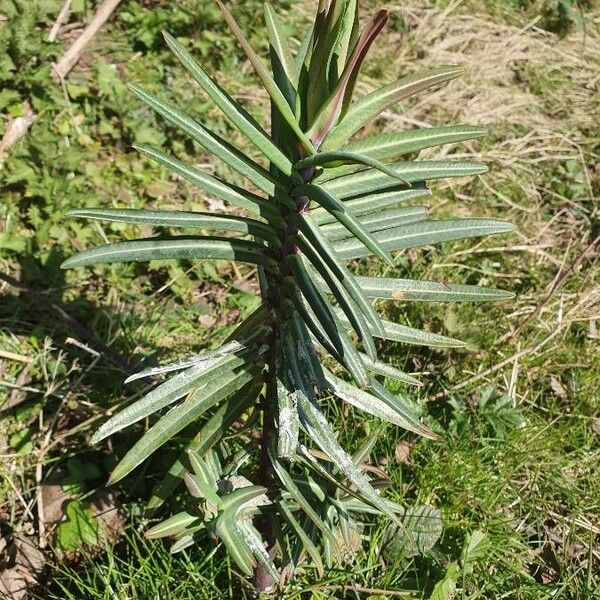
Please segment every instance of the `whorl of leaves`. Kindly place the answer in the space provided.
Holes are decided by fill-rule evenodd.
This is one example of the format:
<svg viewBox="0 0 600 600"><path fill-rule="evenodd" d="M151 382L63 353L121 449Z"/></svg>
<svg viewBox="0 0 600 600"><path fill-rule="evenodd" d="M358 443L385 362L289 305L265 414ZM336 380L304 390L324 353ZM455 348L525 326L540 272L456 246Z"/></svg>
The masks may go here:
<svg viewBox="0 0 600 600"><path fill-rule="evenodd" d="M180 513L150 530L150 537L176 536L175 551L186 547L203 531L218 536L245 575L261 568L274 583L285 565L297 566L305 551L317 570L352 551L366 515L383 514L394 522L397 535L414 536L415 511L407 522L403 508L379 494L383 475L363 467L375 436L354 457L344 450L323 411L323 399L331 397L423 437L437 437L422 422L417 403L405 396L390 393L375 377L384 376L419 385L413 377L379 361L374 338L442 348L462 347L462 341L382 320L372 306L373 297L428 302L492 301L511 297L504 292L470 285L449 285L428 281L354 276L352 261L372 254L393 265L398 250L511 231L513 226L499 220L472 218L429 220L426 207L404 203L428 195L427 180L482 174L487 168L473 162L404 160L424 148L478 138L486 131L470 125L418 129L352 140L353 135L399 101L457 77L461 71L453 66L407 76L359 98L353 93L361 65L389 16L383 9L360 28L356 0L321 0L313 25L297 52L293 52L274 9L264 4L271 68L255 53L227 8L215 0L271 100L270 134L198 64L182 43L165 33L166 42L186 70L230 122L265 159L260 163L172 104L134 84L129 87L142 101L245 179L248 187L241 188L150 146L138 150L196 186L208 196L222 200L228 211L222 214L151 210L84 209L71 216L187 230L185 235L160 236L114 243L82 252L64 262L64 268L124 261L217 259L242 262L257 266L263 304L220 347L172 364L137 374L130 379L178 372L103 424L94 437L95 443L161 410L151 427L132 446L114 470L110 481L122 479L171 439L196 424L197 433L156 490L149 507L156 509L184 481L197 506L197 513ZM262 420L262 443L222 467L223 439L234 423L249 423L256 417ZM236 473L247 458L254 465L256 483ZM421 536L398 543L403 547L420 548ZM264 526L265 519L278 522L277 529Z"/></svg>

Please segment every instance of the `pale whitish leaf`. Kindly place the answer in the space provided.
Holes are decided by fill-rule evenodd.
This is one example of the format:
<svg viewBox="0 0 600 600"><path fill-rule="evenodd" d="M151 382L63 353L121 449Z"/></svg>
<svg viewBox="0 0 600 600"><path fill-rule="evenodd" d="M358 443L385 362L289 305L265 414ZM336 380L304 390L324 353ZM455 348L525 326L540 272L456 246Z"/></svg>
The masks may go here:
<svg viewBox="0 0 600 600"><path fill-rule="evenodd" d="M185 535L179 539L171 546L169 550L171 554L175 554L181 551L190 547L194 544L194 539L193 535Z"/></svg>
<svg viewBox="0 0 600 600"><path fill-rule="evenodd" d="M225 432L231 425L246 410L250 404L255 402L259 391L263 383L257 378L245 386L224 402L213 414L189 443L187 450L192 450L203 455L219 441ZM163 504L164 500L170 496L180 483L186 471L184 452L171 467L166 475L154 489L147 506L148 510L155 510Z"/></svg>
<svg viewBox="0 0 600 600"><path fill-rule="evenodd" d="M510 292L472 285L448 284L437 282L389 278L359 277L355 278L366 295L371 298L392 299L402 301L455 302L481 302L507 300L513 298L514 294Z"/></svg>
<svg viewBox="0 0 600 600"><path fill-rule="evenodd" d="M355 217L360 217L364 215L370 215L404 202L423 196L428 196L432 193L426 188L413 188L406 190L391 190L378 194L367 195L344 201L344 205L348 211L352 213ZM324 225L335 221L335 217L320 207L311 210L309 214L317 224Z"/></svg>
<svg viewBox="0 0 600 600"><path fill-rule="evenodd" d="M278 407L278 416L277 420L278 432L277 436L279 457L288 459L292 458L295 454L298 443L299 425L296 396L297 392L293 383L287 373L289 361L293 359L290 355L289 347L293 342L289 339L290 333L286 328L280 332L280 350L278 354L277 371L278 375L276 383Z"/></svg>
<svg viewBox="0 0 600 600"><path fill-rule="evenodd" d="M188 164L164 153L160 150L150 146L145 145L141 146L134 146L139 152L163 165L170 171L178 175L206 192L210 195L261 216L271 222L280 223L281 219L273 208L265 199L228 184L196 167Z"/></svg>
<svg viewBox="0 0 600 600"><path fill-rule="evenodd" d="M235 240L213 236L175 237L165 239L145 240L137 240L114 243L84 251L68 259L60 266L64 269L106 263L176 259L183 259L192 260L197 259L230 260L262 265L267 268L273 269L277 267L276 261L266 254L265 247L255 242L243 240Z"/></svg>
<svg viewBox="0 0 600 600"><path fill-rule="evenodd" d="M314 149L309 137L303 132L292 110L285 97L274 81L261 59L254 51L250 45L233 17L229 11L220 0L215 1L230 29L247 56L253 66L255 71L279 112L296 135L304 148L309 153L313 153Z"/></svg>
<svg viewBox="0 0 600 600"><path fill-rule="evenodd" d="M390 252L456 240L510 232L514 230L514 226L509 223L495 219L487 219L469 218L419 222L371 234L377 240L380 245ZM364 257L370 253L358 240L345 240L334 245L338 255L341 259L348 260Z"/></svg>
<svg viewBox="0 0 600 600"><path fill-rule="evenodd" d="M129 88L143 101L171 123L178 127L209 152L216 156L237 172L246 177L260 189L268 195L273 195L278 184L272 175L260 165L256 163L217 135L172 105L159 99L135 84L129 84Z"/></svg>
<svg viewBox="0 0 600 600"><path fill-rule="evenodd" d="M182 398L192 391L212 383L216 380L230 374L237 368L246 364L249 359L245 356L234 355L216 357L194 366L166 381L140 399L119 412L102 425L92 437L91 443L94 444L158 411Z"/></svg>
<svg viewBox="0 0 600 600"><path fill-rule="evenodd" d="M279 581L279 574L265 547L264 541L259 533L250 521L242 519L238 523L238 528L249 547L257 562L264 567L274 581Z"/></svg>
<svg viewBox="0 0 600 600"><path fill-rule="evenodd" d="M108 482L113 483L123 478L154 452L175 435L197 419L207 410L239 389L254 377L253 373L247 371L243 371L237 374L231 374L229 378L224 378L208 385L185 402L170 410L138 440L114 469Z"/></svg>
<svg viewBox="0 0 600 600"><path fill-rule="evenodd" d="M211 78L207 74L180 43L167 33L164 33L165 41L175 55L232 124L243 134L281 171L287 175L292 175L292 164L286 156L276 146L265 132L238 102L236 101Z"/></svg>
<svg viewBox="0 0 600 600"><path fill-rule="evenodd" d="M201 523L201 519L197 516L192 515L186 512L180 512L148 530L145 535L148 539L152 539L171 536L179 535L192 525Z"/></svg>
<svg viewBox="0 0 600 600"><path fill-rule="evenodd" d="M389 164L388 168L409 183L422 182L433 179L460 177L469 177L487 172L487 166L476 163L453 161L407 161ZM322 184L323 189L340 200L392 189L398 186L397 180L375 169L366 169L366 170L330 180Z"/></svg>
<svg viewBox="0 0 600 600"><path fill-rule="evenodd" d="M461 74L461 69L454 67L447 67L413 75L391 83L359 99L351 104L349 110L343 118L328 134L323 143L322 150L334 150L344 143L363 126L372 120L381 112L409 96L454 78Z"/></svg>

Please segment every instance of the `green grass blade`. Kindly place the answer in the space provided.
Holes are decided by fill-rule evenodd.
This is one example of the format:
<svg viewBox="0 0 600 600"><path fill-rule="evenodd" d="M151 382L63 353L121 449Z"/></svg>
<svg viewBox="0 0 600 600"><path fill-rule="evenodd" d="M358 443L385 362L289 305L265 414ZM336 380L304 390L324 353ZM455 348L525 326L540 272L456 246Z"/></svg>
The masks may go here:
<svg viewBox="0 0 600 600"><path fill-rule="evenodd" d="M511 292L473 285L449 284L438 282L388 278L368 277L356 277L357 282L366 295L371 298L391 299L405 301L446 302L477 302L500 301L509 300L515 296Z"/></svg>
<svg viewBox="0 0 600 600"><path fill-rule="evenodd" d="M427 188L418 188L414 187L411 189L391 190L378 194L365 195L360 197L344 201L344 205L346 209L357 217L367 214L369 215L397 205L406 201L425 196L429 196L431 193ZM335 222L335 217L322 208L318 207L309 211L310 215L318 225L324 225Z"/></svg>
<svg viewBox="0 0 600 600"><path fill-rule="evenodd" d="M512 224L495 219L466 218L418 222L404 226L374 233L373 235L384 248L389 251L396 251L454 240L511 232L515 229ZM340 258L347 260L363 257L369 254L361 243L351 239L334 244L334 246Z"/></svg>
<svg viewBox="0 0 600 600"><path fill-rule="evenodd" d="M220 0L214 0L221 12L230 29L253 66L256 73L277 108L286 122L296 135L306 151L311 155L315 151L309 138L301 129L291 108L282 92L278 87L259 56L254 51L248 42L232 15Z"/></svg>
<svg viewBox="0 0 600 600"><path fill-rule="evenodd" d="M270 139L266 133L237 101L227 94L200 66L177 40L165 32L164 36L167 44L182 64L221 110L228 120L258 148L270 162L274 164L281 172L287 175L292 175L292 164Z"/></svg>
<svg viewBox="0 0 600 600"><path fill-rule="evenodd" d="M106 263L176 259L182 259L193 260L198 259L229 260L261 265L271 269L276 268L277 262L266 254L266 247L250 241L206 236L188 237L181 236L167 239L145 240L136 240L109 244L81 252L63 262L61 268L71 268Z"/></svg>
<svg viewBox="0 0 600 600"><path fill-rule="evenodd" d="M365 125L371 121L384 110L396 104L405 98L457 77L461 74L461 68L447 67L429 71L425 73L417 73L391 83L359 99L351 104L347 113L336 126L331 129L324 141L322 146L322 150L332 150L337 149L343 144L355 133Z"/></svg>
<svg viewBox="0 0 600 600"><path fill-rule="evenodd" d="M248 179L269 196L273 194L278 184L266 169L253 161L217 135L174 106L157 98L136 84L129 84L129 88L144 102L169 122L179 128L209 152L221 159L234 170Z"/></svg>
<svg viewBox="0 0 600 600"><path fill-rule="evenodd" d="M241 233L246 235L250 235L279 246L279 239L275 230L267 224L248 218L229 215L217 215L210 213L205 213L177 211L91 208L93 209L79 209L68 212L66 216L153 226L158 227L171 227L195 229L209 229L221 231Z"/></svg>
<svg viewBox="0 0 600 600"><path fill-rule="evenodd" d="M138 440L114 469L109 480L109 485L121 480L171 438L197 419L207 410L235 392L252 379L254 375L248 371L242 371L227 379L223 378L206 387L186 401L170 410Z"/></svg>
<svg viewBox="0 0 600 600"><path fill-rule="evenodd" d="M388 264L393 265L393 261L389 255L353 215L346 208L338 199L325 189L315 185L310 184L298 187L294 191L294 195L304 195L316 202L335 217L335 219L344 225L356 238L359 241L374 254L385 260Z"/></svg>
<svg viewBox="0 0 600 600"><path fill-rule="evenodd" d="M487 172L487 167L476 163L453 161L409 161L390 164L388 167L408 182L422 182L433 179L460 177L469 177ZM322 188L340 200L347 198L383 191L390 188L398 187L398 181L374 169L368 169L359 172L331 180L323 184Z"/></svg>
<svg viewBox="0 0 600 600"><path fill-rule="evenodd" d="M235 187L222 181L195 167L166 154L159 150L150 146L134 146L139 152L163 165L170 171L178 175L208 193L234 205L264 217L267 221L279 223L281 220L273 208L265 199Z"/></svg>

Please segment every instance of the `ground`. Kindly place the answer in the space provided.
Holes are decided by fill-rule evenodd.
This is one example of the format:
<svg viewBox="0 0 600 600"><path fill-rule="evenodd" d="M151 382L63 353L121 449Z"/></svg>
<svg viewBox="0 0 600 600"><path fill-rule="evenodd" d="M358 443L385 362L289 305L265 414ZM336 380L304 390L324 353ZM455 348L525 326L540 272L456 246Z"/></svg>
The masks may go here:
<svg viewBox="0 0 600 600"><path fill-rule="evenodd" d="M484 124L490 131L484 141L423 153L421 157L474 157L488 165L489 173L470 181L435 184L430 206L434 215L493 216L516 223L516 234L408 252L386 274L492 286L515 292L515 299L494 305L390 303L379 306L390 318L454 335L469 343L465 351L425 351L393 343L379 348L389 361L421 375L426 384L418 393L428 408L427 423L441 435L439 441L419 440L388 427L380 435L370 460L387 470L395 497L407 505L428 504L442 511L443 537L429 554L401 561L380 552L386 524L378 523L366 535L354 564L335 567L322 580L308 567L286 591L285 598L440 598L600 599L600 394L598 225L600 78L600 13L588 4L501 0L392 5L393 22L364 69L362 92L407 73L449 63L464 66L464 78L394 108L374 125L383 130L454 123ZM88 440L97 423L144 390L121 385L128 371L142 361L168 361L219 341L257 302L254 274L226 263L123 265L63 272L58 265L75 250L141 233L135 227L66 220L68 209L93 206L204 208L219 207L132 150L132 143L156 143L219 174L222 168L142 107L124 85L133 80L173 100L243 147L219 114L190 83L164 47L161 29L192 40L194 52L259 119L266 119L267 100L210 2L124 1L62 85L51 78L51 64L77 36L95 9L92 2L74 0L69 20L53 43L46 38L63 3L58 0L0 0L0 137L18 117L36 116L21 142L0 151L0 405L0 567L6 585L9 555L24 564L22 576L45 584L31 597L80 599L233 598L251 596L220 547L198 547L172 557L163 543L144 541L142 509L153 480L170 459L163 454L108 494L103 482L130 439L92 447ZM249 0L232 6L255 46L265 51L259 3ZM378 425L348 412L341 436L350 448ZM314 3L281 3L293 42L295 28L305 27ZM382 264L368 261L358 268L382 275ZM369 0L362 11L382 3Z"/></svg>

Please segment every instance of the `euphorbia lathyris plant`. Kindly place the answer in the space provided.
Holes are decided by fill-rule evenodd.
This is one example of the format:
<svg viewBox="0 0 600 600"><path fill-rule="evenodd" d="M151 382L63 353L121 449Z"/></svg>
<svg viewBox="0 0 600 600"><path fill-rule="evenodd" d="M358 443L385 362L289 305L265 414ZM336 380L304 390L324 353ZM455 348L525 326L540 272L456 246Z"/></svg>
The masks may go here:
<svg viewBox="0 0 600 600"><path fill-rule="evenodd" d="M270 4L264 5L272 69L252 49L227 8L215 0L271 99L271 130L270 134L198 64L181 43L165 33L166 42L180 62L230 122L259 150L268 164L260 164L187 114L136 85L130 87L141 100L248 181L243 189L150 146L137 149L228 206L224 214L150 210L90 209L74 211L72 216L188 230L187 234L126 241L85 251L64 262L64 268L122 261L217 259L256 264L262 303L221 346L172 364L138 373L129 379L178 372L105 423L92 438L95 443L169 407L131 448L112 473L112 483L123 478L173 437L195 425L197 432L149 502L156 509L183 480L194 500L194 510L178 514L150 530L149 536L176 536L175 549L186 547L207 531L222 541L243 573L254 574L261 590L274 586L284 567L296 567L306 551L317 570L334 560L340 541L349 537L369 515L382 514L397 523L400 535L412 535L402 527L403 508L378 493L379 481L362 465L371 448L372 438L353 457L342 448L322 408L333 398L421 436L436 437L421 421L418 404L405 395L390 393L377 377L389 377L410 385L419 383L411 376L378 360L374 338L442 348L463 347L457 340L380 319L371 302L375 298L415 301L485 301L509 298L507 293L474 286L353 275L352 261L373 254L393 266L395 252L450 240L508 232L513 226L494 219L428 220L426 207L406 203L429 195L426 180L481 174L486 168L470 162L401 160L421 149L481 137L485 130L471 125L417 129L352 140L352 136L385 110L405 98L457 77L459 69L449 67L407 76L366 95L353 98L357 76L368 50L386 23L388 12L382 9L360 29L356 0L321 0L313 25L294 55ZM234 424L246 431L262 427L241 450L229 432Z"/></svg>

